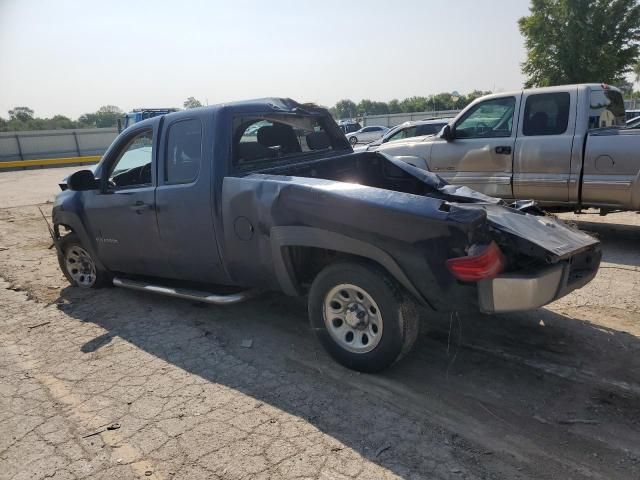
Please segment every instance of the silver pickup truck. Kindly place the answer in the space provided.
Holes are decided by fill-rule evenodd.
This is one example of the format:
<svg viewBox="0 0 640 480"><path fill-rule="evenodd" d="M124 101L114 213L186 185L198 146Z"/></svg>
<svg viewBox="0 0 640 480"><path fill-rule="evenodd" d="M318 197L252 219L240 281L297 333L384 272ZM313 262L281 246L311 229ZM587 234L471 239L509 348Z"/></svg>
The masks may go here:
<svg viewBox="0 0 640 480"><path fill-rule="evenodd" d="M465 185L489 195L509 199L534 199L545 205L577 209L583 207L600 207L602 214L612 210L640 210L640 129L625 129L625 109L622 95L618 89L604 84L582 84L523 90L486 96L475 100L436 136L418 137L381 146L379 151L399 158L415 166L437 173L451 183Z"/></svg>

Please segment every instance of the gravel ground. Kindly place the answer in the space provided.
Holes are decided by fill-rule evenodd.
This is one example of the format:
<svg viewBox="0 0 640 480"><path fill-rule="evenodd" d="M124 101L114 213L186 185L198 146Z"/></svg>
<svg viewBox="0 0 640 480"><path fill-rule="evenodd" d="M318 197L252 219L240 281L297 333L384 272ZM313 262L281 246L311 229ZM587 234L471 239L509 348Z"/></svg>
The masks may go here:
<svg viewBox="0 0 640 480"><path fill-rule="evenodd" d="M60 272L37 203L49 216L51 196L67 169L4 173L0 180L0 479L78 478L227 479L253 478L604 479L640 479L640 215L628 213L600 217L594 213L560 216L597 235L604 244L604 263L594 282L539 311L505 315L426 315L415 351L404 361L380 375L360 375L338 366L320 349L308 327L304 301L268 293L239 306L217 307L112 288L89 292L69 287ZM253 340L250 348L241 347L246 339Z"/></svg>

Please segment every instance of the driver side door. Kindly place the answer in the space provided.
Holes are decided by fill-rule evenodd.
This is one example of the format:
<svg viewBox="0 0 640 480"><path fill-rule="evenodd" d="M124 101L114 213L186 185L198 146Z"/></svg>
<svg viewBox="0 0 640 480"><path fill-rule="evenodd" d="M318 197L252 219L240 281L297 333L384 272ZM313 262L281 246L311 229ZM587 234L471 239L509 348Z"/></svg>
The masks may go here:
<svg viewBox="0 0 640 480"><path fill-rule="evenodd" d="M85 198L85 209L90 230L96 243L98 255L103 264L111 271L125 273L156 276L162 275L162 266L158 228L156 217L155 192L157 182L156 177L156 166L155 129L149 126L132 131L119 141L115 148L109 152L101 171L100 189Z"/></svg>
<svg viewBox="0 0 640 480"><path fill-rule="evenodd" d="M494 98L478 103L467 111L453 126L453 140L438 139L433 143L429 161L430 170L445 178L449 183L467 186L485 194L500 198L513 198L512 183L513 157L516 135L514 124L517 118L517 109L520 95Z"/></svg>

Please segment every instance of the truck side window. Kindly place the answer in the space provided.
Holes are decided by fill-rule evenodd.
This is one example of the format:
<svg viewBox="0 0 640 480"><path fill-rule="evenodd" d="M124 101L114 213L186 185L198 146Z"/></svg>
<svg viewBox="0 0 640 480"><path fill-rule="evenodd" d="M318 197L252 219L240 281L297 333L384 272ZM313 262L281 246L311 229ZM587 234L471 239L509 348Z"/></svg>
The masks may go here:
<svg viewBox="0 0 640 480"><path fill-rule="evenodd" d="M570 94L567 92L552 93L529 95L526 101L523 125L523 134L526 136L558 135L566 132L568 124L570 105Z"/></svg>
<svg viewBox="0 0 640 480"><path fill-rule="evenodd" d="M510 137L512 133L513 115L515 108L515 97L505 97L487 100L476 105L456 124L455 131L456 138L487 138Z"/></svg>
<svg viewBox="0 0 640 480"><path fill-rule="evenodd" d="M200 170L202 151L202 131L201 122L196 119L191 119L176 122L170 125L168 129L165 164L165 184L180 184L193 182L197 177Z"/></svg>
<svg viewBox="0 0 640 480"><path fill-rule="evenodd" d="M119 188L137 186L147 186L152 184L152 179L151 170L153 150L153 135L152 130L145 130L132 138L121 151L118 158L110 168L109 181L111 187Z"/></svg>
<svg viewBox="0 0 640 480"><path fill-rule="evenodd" d="M607 89L590 91L590 98L589 129L610 127L615 126L624 126L626 121L624 101L621 92Z"/></svg>

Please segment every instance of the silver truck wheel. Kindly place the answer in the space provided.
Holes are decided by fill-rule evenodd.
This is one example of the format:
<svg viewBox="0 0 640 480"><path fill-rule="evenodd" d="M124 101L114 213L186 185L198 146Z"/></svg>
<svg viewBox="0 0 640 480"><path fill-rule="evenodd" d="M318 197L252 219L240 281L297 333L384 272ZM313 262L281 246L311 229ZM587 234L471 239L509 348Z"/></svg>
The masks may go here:
<svg viewBox="0 0 640 480"><path fill-rule="evenodd" d="M367 353L374 349L380 341L383 331L383 320L381 312L377 304L370 294L362 288L351 284L339 284L332 289L325 295L323 314L325 325L333 340L346 350L355 353Z"/></svg>
<svg viewBox="0 0 640 480"><path fill-rule="evenodd" d="M358 141L357 137L353 136L349 139L351 145L353 146L357 144L358 142Z"/></svg>
<svg viewBox="0 0 640 480"><path fill-rule="evenodd" d="M328 265L316 275L309 290L308 309L311 327L326 350L333 358L346 367L369 373L381 371L396 362L411 349L418 333L418 317L413 300L406 293L383 269L369 262L356 260L345 260Z"/></svg>
<svg viewBox="0 0 640 480"><path fill-rule="evenodd" d="M97 277L95 263L87 251L83 248L77 245L73 245L65 251L65 267L68 274L79 287L90 288L94 285Z"/></svg>
<svg viewBox="0 0 640 480"><path fill-rule="evenodd" d="M71 285L83 288L98 288L110 285L112 278L109 272L101 269L89 252L82 244L75 233L70 233L65 236L60 238L57 251L59 265L61 270Z"/></svg>

